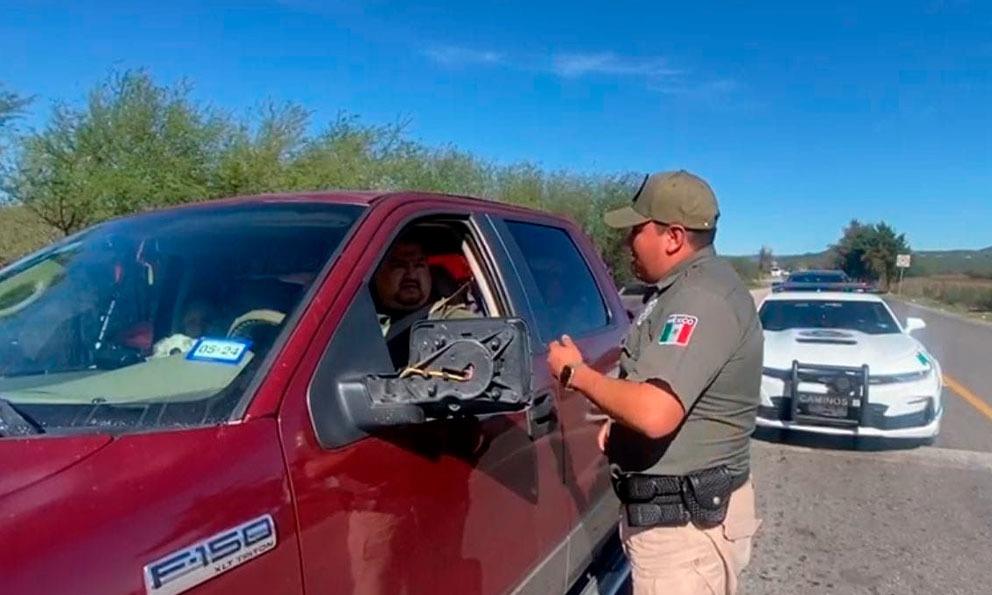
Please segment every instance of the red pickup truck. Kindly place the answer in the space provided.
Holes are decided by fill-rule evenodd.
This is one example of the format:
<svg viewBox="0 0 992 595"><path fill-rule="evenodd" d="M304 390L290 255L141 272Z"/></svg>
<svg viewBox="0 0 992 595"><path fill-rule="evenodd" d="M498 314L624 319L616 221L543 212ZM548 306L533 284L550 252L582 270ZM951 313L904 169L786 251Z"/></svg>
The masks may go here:
<svg viewBox="0 0 992 595"><path fill-rule="evenodd" d="M613 591L623 578L622 558L613 555L618 509L596 438L601 417L581 395L560 389L545 367L545 345L564 331L575 337L590 363L605 371L615 368L628 317L603 263L579 228L559 217L488 201L423 193L341 193L253 196L198 204L106 221L0 270L0 538L0 593L14 594L221 593L472 593ZM423 255L411 266L428 267L432 304L456 305L470 316L391 319L406 333L388 332L373 278L399 234L414 230L424 239Z"/></svg>

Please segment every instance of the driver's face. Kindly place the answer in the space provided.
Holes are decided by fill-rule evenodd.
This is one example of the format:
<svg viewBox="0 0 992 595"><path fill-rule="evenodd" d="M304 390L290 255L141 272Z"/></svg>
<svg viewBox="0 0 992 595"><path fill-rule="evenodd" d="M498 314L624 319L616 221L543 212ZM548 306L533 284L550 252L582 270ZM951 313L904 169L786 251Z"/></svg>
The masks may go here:
<svg viewBox="0 0 992 595"><path fill-rule="evenodd" d="M431 278L423 248L419 244L401 243L394 246L374 276L375 288L381 302L386 307L394 310L411 311L421 307L427 302L431 289Z"/></svg>
<svg viewBox="0 0 992 595"><path fill-rule="evenodd" d="M183 319L184 334L190 337L197 338L201 336L205 333L206 325L208 314L208 309L206 305L198 303L190 307L185 313Z"/></svg>

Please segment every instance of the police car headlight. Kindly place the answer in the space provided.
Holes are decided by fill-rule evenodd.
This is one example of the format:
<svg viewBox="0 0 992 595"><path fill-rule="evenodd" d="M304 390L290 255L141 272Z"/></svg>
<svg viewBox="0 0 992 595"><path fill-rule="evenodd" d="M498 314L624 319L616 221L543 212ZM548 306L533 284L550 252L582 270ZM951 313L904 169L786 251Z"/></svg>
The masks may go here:
<svg viewBox="0 0 992 595"><path fill-rule="evenodd" d="M907 373L888 375L874 375L869 378L869 383L877 385L882 384L889 384L913 382L921 381L930 377L933 372L933 368L926 369Z"/></svg>

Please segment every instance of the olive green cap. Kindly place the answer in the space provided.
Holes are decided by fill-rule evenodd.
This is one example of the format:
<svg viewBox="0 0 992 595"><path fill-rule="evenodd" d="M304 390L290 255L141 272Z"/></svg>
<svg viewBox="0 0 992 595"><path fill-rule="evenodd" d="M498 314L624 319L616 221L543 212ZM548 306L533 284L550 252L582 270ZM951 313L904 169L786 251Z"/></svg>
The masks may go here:
<svg viewBox="0 0 992 595"><path fill-rule="evenodd" d="M684 170L670 172L661 172L647 176L633 199L632 204L606 213L603 219L607 225L614 228L628 228L650 221L666 224L679 224L687 229L704 231L715 229L720 214L716 196L708 184L701 178Z"/></svg>

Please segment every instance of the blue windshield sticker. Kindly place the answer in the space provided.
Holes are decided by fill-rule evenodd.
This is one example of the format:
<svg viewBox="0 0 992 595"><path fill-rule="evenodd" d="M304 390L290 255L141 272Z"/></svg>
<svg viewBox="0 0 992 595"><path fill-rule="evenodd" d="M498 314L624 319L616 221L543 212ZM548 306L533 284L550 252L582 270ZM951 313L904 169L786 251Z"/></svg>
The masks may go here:
<svg viewBox="0 0 992 595"><path fill-rule="evenodd" d="M231 339L200 338L188 353L186 359L190 361L194 361L229 364L239 364L248 351L251 345L251 341Z"/></svg>

